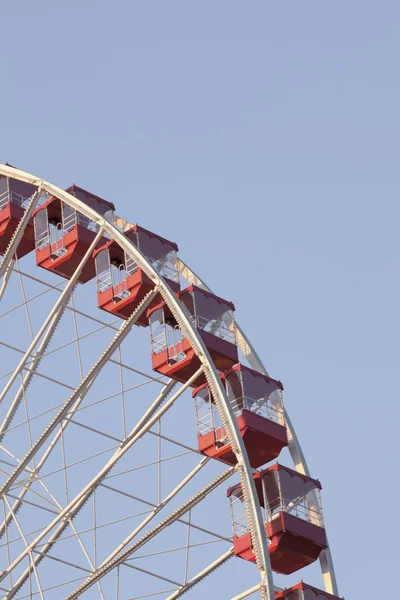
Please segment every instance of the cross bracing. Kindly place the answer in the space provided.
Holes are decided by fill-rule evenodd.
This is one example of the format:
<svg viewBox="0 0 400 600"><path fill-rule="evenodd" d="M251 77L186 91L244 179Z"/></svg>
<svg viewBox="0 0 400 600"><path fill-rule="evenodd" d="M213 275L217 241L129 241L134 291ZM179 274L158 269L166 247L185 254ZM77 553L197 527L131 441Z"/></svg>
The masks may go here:
<svg viewBox="0 0 400 600"><path fill-rule="evenodd" d="M0 317L6 332L14 328L17 335L0 337L0 345L6 354L0 379L3 386L0 408L1 493L4 513L0 527L4 567L0 584L1 598L47 597L77 597L85 587L100 598L178 597L186 592L196 598L196 591L213 579L213 575L230 563L231 532L225 496L209 485L223 477L223 467L211 460L200 464L196 444L192 402L185 386L175 385L149 371L148 332L134 326L134 319L123 324L99 314L90 302L90 283L81 288L35 270L25 271L25 263L13 262L11 254L4 271L1 293L5 308ZM188 331L210 385L215 387L215 393L239 459L237 471L247 491L247 502L261 580L258 588L263 598L272 599L274 591L265 545L254 500L246 457L224 401L219 382L200 340L196 339L185 314L176 314ZM235 561L235 569L231 570L232 591L244 588L238 581L254 580L254 571ZM143 265L174 310L176 301L148 264ZM118 232L99 219L100 230L118 238ZM242 348L252 359L258 358L242 335ZM181 262L181 273L188 281L197 277ZM45 193L63 195L58 189L41 181ZM156 556L162 556L169 574L160 572ZM143 553L143 536L152 549ZM129 593L132 580L137 587L135 596ZM207 497L212 500L213 512L208 511ZM195 498L188 511L184 510L190 498ZM196 534L211 538L199 542ZM207 515L196 509L207 506ZM169 542L182 537L181 545ZM217 550L206 555L203 548ZM171 512L166 514L165 497ZM134 255L139 264L143 257Z"/></svg>

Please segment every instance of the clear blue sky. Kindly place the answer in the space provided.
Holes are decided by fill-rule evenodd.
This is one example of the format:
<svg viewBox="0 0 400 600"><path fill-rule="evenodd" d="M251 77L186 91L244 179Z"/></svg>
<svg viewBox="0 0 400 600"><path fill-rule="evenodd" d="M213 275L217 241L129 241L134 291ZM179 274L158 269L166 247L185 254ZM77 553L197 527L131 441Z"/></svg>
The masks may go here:
<svg viewBox="0 0 400 600"><path fill-rule="evenodd" d="M173 1L14 2L1 2L1 113L0 158L63 187L75 182L115 202L118 213L178 242L182 256L220 294L236 302L238 318L274 377L284 381L286 402L313 472L324 483L324 510L341 592L349 600L376 600L384 589L396 594L398 583L399 530L397 513L399 436L399 387L396 373L399 355L399 108L400 4L395 1L301 2Z"/></svg>

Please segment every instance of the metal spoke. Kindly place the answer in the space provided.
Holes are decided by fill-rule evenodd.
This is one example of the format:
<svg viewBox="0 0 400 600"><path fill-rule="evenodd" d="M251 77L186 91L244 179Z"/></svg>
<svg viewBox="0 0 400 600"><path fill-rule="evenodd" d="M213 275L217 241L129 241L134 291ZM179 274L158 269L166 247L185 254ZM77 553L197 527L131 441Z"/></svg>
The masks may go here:
<svg viewBox="0 0 400 600"><path fill-rule="evenodd" d="M112 554L82 585L73 592L67 596L66 600L74 600L112 570L121 564L135 552L164 529L176 521L183 515L200 502L210 493L216 489L219 485L227 480L236 470L233 466L215 479L178 509L166 518L158 525L147 533L138 541L125 549L117 555ZM134 536L134 531L126 540L127 544Z"/></svg>
<svg viewBox="0 0 400 600"><path fill-rule="evenodd" d="M70 397L64 404L58 413L23 459L19 465L0 489L0 496L5 495L16 480L22 471L29 463L57 427L67 416L71 416L76 408L81 403L103 367L108 361L119 345L126 337L139 317L157 293L157 290L153 290L147 295L145 299L128 320L124 322L119 331L95 364L89 371L81 383Z"/></svg>
<svg viewBox="0 0 400 600"><path fill-rule="evenodd" d="M8 282L12 273L14 262L15 264L15 259L11 259L7 268L5 271L0 288L0 301L1 301L5 291L7 287Z"/></svg>
<svg viewBox="0 0 400 600"><path fill-rule="evenodd" d="M260 590L260 586L259 584L255 586L254 586L246 591L234 597L232 600L242 600L255 593Z"/></svg>
<svg viewBox="0 0 400 600"><path fill-rule="evenodd" d="M41 533L31 544L33 548L51 531L58 522L68 515L69 519L62 522L47 542L45 548L49 549L60 536L68 525L73 516L78 513L81 508L91 496L97 486L105 477L122 456L130 449L132 445L146 433L158 419L161 412L166 412L183 392L201 372L201 368L187 383L182 386L178 392L173 395L155 415L154 414L157 409L164 401L176 384L176 382L170 382L164 389L136 426L131 433L121 445L114 455L97 475L66 507ZM10 592L13 596L29 575L29 569L23 573L23 574ZM19 557L8 568L1 576L0 581L7 575L7 571L11 571L17 566L24 557L25 553L21 553Z"/></svg>
<svg viewBox="0 0 400 600"><path fill-rule="evenodd" d="M289 450L295 466L298 471L309 476L310 472L300 443L286 409L284 407L285 418L289 441ZM240 326L236 320L237 338L238 346L249 362L252 368L267 375L269 374L256 351ZM326 591L337 596L339 593L331 551L328 544L327 550L323 550L320 556L320 563ZM192 283L208 291L213 292L200 277L195 273L181 260L179 260L178 268L183 277Z"/></svg>
<svg viewBox="0 0 400 600"><path fill-rule="evenodd" d="M60 596L72 600L96 585L99 597L128 598L130 581L151 579L129 599L160 597L172 600L187 593L233 557L231 529L219 526L217 509L206 529L197 517L198 505L208 508L207 496L235 472L240 478L258 576L257 585L233 598L237 600L256 594L263 600L274 600L275 593L265 531L250 463L238 424L210 354L184 303L180 301L152 262L124 233L133 226L110 212L103 216L73 195L21 171L0 165L0 174L36 186L38 192L31 199L0 265L0 301L7 291L2 331L6 334L0 343L7 355L4 366L0 429L1 475L0 495L3 499L4 519L0 526L4 563L0 578L0 599ZM41 193L57 198L90 223L92 245L73 263L73 276L57 282L55 277L20 269L17 258L18 246L38 198ZM125 341L139 317L156 296L164 300L199 361L200 369L184 384L174 391L175 384L158 373L145 373L147 353ZM130 318L122 322L109 312L106 320L97 311L95 281L77 290L78 277L86 261L93 260L92 251L104 243L104 237L113 240L154 287ZM236 465L219 475L221 463L202 457L187 428L188 406L183 402L169 413L178 398L193 385L201 373L209 386L227 441L236 457ZM242 330L237 326L237 346L252 367L266 375L266 369ZM308 468L292 423L286 413L290 452L297 470L308 474ZM319 558L327 591L339 595L329 547ZM193 548L223 542L224 554L203 564ZM178 261L178 273L188 281L204 289L210 289L184 262ZM24 309L26 316L13 340L7 331ZM193 483L186 485L199 473L201 491L186 500ZM160 558L167 553L174 569L162 572ZM234 561L228 567L238 578L245 561ZM146 386L152 382L162 386L151 397ZM52 569L59 568L58 578L46 578ZM35 318L42 313L42 321L36 334ZM145 554L139 550L158 536ZM145 494L140 482L151 481ZM161 580L167 582L166 589L158 592ZM79 569L82 577L74 578L73 569ZM103 577L111 572L111 587ZM170 501L172 513L162 512ZM137 389L142 408L132 392ZM98 345L98 358L90 358ZM139 342L145 330L137 329ZM25 583L27 596L20 596ZM61 318L70 313L73 320ZM93 366L86 372L88 360ZM41 403L41 389L46 395Z"/></svg>
<svg viewBox="0 0 400 600"><path fill-rule="evenodd" d="M151 520L172 500L193 477L206 465L209 460L209 457L204 457L201 461L176 487L166 498L158 503L158 504L153 510L131 533L109 556L103 564L108 561L110 561L122 551L125 546L130 543L131 540L138 535Z"/></svg>
<svg viewBox="0 0 400 600"><path fill-rule="evenodd" d="M22 239L25 230L30 220L38 200L43 190L39 187L38 191L33 194L30 200L22 218L19 223L12 237L1 262L0 267L0 279L3 278L6 272L10 267L14 256L17 250L19 244Z"/></svg>
<svg viewBox="0 0 400 600"><path fill-rule="evenodd" d="M232 547L220 557L199 573L189 581L182 586L175 592L169 596L166 600L174 600L178 598L184 594L196 585L196 584L201 582L204 578L208 576L214 571L221 566L234 555L233 552L233 547Z"/></svg>
<svg viewBox="0 0 400 600"><path fill-rule="evenodd" d="M121 564L125 565L124 566L135 570L146 574L156 578L179 586L180 585L179 583L175 581L160 575L158 575L154 573L134 565L125 562ZM118 573L120 567L118 565L117 570Z"/></svg>
<svg viewBox="0 0 400 600"><path fill-rule="evenodd" d="M22 397L23 390L29 383L42 354L47 347L63 313L63 307L69 300L77 282L79 276L87 261L101 238L102 230L100 230L93 241L64 290L38 332L0 395L0 403L2 402L18 376L24 368L32 352L47 329L47 331L34 357L34 361L24 379L23 384L14 399L0 428L0 441L17 410Z"/></svg>
<svg viewBox="0 0 400 600"><path fill-rule="evenodd" d="M13 512L12 508L8 501L6 497L3 498L5 504L6 504L13 517L13 519L23 540L26 547L28 547L28 543L24 535L17 518ZM40 597L44 600L43 592L41 587L39 578L38 576L36 567L33 561L32 553L30 551L29 554L30 564L32 567L38 588L40 595Z"/></svg>
<svg viewBox="0 0 400 600"><path fill-rule="evenodd" d="M156 294L155 290L148 294L141 304L132 315L129 320L124 323L105 352L101 356L94 367L93 366L81 384L74 393L64 405L52 422L45 431L20 464L8 478L0 491L0 495L6 493L17 478L23 469L35 455L36 451L41 447L57 426L67 415L71 416L81 403L101 369L103 363L107 362L108 358L112 355L118 345L123 341L146 306ZM31 476L30 483L34 481L37 475L55 446L60 436L68 424L68 419L65 419L58 432L49 446L35 469L35 473ZM13 507L14 513L18 510L29 485L25 485ZM10 512L2 526L0 526L0 536L2 535L12 519L12 513ZM22 560L21 555L13 564L14 566ZM13 566L8 567L12 570ZM4 577L3 573L0 580Z"/></svg>
<svg viewBox="0 0 400 600"><path fill-rule="evenodd" d="M120 395L120 391L95 401L88 403L84 406L79 408L75 411L75 414L81 412L112 399ZM34 420L39 418L54 411L62 406L62 403L60 403L47 410L40 413L30 418L31 424ZM131 391L135 390L152 383L152 381L147 381L130 387L124 390L125 394ZM26 421L22 421L17 425L8 428L5 433L12 431L21 427L27 423ZM61 387L66 387L69 389L74 390L75 388L66 384ZM174 440L169 440L172 442ZM108 362L112 362L111 360ZM162 383L166 382L159 382Z"/></svg>

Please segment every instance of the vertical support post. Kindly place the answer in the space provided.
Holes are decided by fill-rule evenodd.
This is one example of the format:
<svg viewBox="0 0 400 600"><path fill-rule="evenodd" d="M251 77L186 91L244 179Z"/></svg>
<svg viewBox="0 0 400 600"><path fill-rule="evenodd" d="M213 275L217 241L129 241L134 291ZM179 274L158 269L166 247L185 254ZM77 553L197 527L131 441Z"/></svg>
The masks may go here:
<svg viewBox="0 0 400 600"><path fill-rule="evenodd" d="M1 301L8 283L10 277L12 272L13 267L16 261L12 258L9 262L9 264L4 274L0 289L0 301Z"/></svg>
<svg viewBox="0 0 400 600"><path fill-rule="evenodd" d="M19 223L7 248L0 266L0 279L4 276L13 258L34 210L42 191L39 187L38 191L33 194L22 218Z"/></svg>
<svg viewBox="0 0 400 600"><path fill-rule="evenodd" d="M0 395L0 403L2 402L16 379L24 368L32 352L41 338L47 327L63 305L64 303L68 302L70 296L75 286L83 268L91 256L102 236L103 231L101 227L89 248L82 259L70 280L47 317L18 365Z"/></svg>

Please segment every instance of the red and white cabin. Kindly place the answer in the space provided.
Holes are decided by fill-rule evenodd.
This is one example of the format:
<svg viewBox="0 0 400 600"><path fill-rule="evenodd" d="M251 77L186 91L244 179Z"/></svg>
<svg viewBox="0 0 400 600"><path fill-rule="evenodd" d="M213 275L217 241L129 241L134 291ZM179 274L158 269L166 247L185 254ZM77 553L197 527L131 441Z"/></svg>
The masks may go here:
<svg viewBox="0 0 400 600"><path fill-rule="evenodd" d="M340 598L329 593L318 589L305 583L301 582L291 587L276 593L275 596L275 600L340 600Z"/></svg>
<svg viewBox="0 0 400 600"><path fill-rule="evenodd" d="M320 496L321 485L319 481L306 476L294 470L276 463L272 466L254 474L254 479L261 507L264 509L266 534L269 541L269 552L272 569L279 574L291 574L316 561L321 553L327 546ZM227 494L230 499L234 538L234 554L251 562L255 561L245 509L241 483L228 490Z"/></svg>
<svg viewBox="0 0 400 600"><path fill-rule="evenodd" d="M195 286L191 285L177 294L178 299L186 306L194 326L202 339L218 371L226 371L238 362L238 353L236 343L236 331L233 314L235 309L233 304L213 294ZM184 383L200 368L201 364L184 332L182 332L166 303L163 302L147 312L151 328L152 366L154 370L175 380ZM193 384L193 388L205 382L205 377L201 376Z"/></svg>
<svg viewBox="0 0 400 600"><path fill-rule="evenodd" d="M288 445L288 441L284 415L282 392L283 388L282 383L239 363L221 376L230 403L238 424L247 452L251 466L257 468L278 457L282 449ZM198 448L201 453L231 465L236 464L236 457L227 438L226 431L222 426L214 400L206 383L193 391L192 395L195 400L198 440Z"/></svg>
<svg viewBox="0 0 400 600"><path fill-rule="evenodd" d="M4 255L16 229L25 212L27 206L32 196L37 190L36 186L4 176L0 176L0 255ZM17 249L17 256L21 258L35 249L35 245L33 219L30 219Z"/></svg>
<svg viewBox="0 0 400 600"><path fill-rule="evenodd" d="M150 290L154 289L154 283L125 251L115 241L111 240L95 251L93 255L96 264L98 305L101 309L127 320ZM149 261L170 287L174 293L179 292L180 288L177 261L178 246L174 243L161 237L150 231L143 228L137 224L124 233ZM148 320L144 313L137 321L137 325L148 326ZM162 301L162 296L157 294L148 308L156 306Z"/></svg>
<svg viewBox="0 0 400 600"><path fill-rule="evenodd" d="M99 227L88 218L57 198L53 197L44 204L33 212L35 230L36 259L37 265L64 277L70 279L96 236ZM112 213L115 209L113 204L72 184L66 191L103 216L107 213ZM95 277L95 268L93 259L89 259L83 269L78 279L78 283L84 283ZM106 237L98 243L102 246L106 241Z"/></svg>

